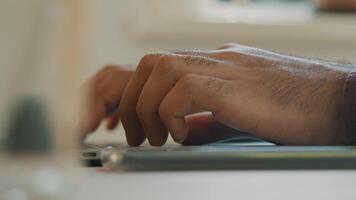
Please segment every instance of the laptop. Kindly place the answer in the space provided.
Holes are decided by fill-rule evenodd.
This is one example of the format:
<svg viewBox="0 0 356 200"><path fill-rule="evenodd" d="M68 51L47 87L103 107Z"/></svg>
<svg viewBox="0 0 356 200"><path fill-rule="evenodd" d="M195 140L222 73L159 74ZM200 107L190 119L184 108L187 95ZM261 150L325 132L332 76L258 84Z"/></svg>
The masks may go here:
<svg viewBox="0 0 356 200"><path fill-rule="evenodd" d="M282 146L250 136L237 136L237 137L201 146L191 146L169 145L161 147L152 147L148 146L136 147L129 147L125 145L116 144L106 145L89 145L82 149L81 158L87 166L96 167L103 167L110 170L252 170L295 169L356 169L356 146Z"/></svg>

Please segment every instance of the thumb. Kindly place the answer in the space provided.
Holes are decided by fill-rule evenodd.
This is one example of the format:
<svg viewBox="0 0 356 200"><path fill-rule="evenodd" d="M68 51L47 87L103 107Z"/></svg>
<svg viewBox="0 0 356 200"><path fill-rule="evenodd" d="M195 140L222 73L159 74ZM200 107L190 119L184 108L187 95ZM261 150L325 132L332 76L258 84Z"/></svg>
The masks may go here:
<svg viewBox="0 0 356 200"><path fill-rule="evenodd" d="M201 145L209 143L215 142L222 139L227 139L231 137L235 137L238 133L236 130L216 120L211 113L201 113L197 114L191 115L185 118L189 129L187 137L182 144L187 145Z"/></svg>
<svg viewBox="0 0 356 200"><path fill-rule="evenodd" d="M181 142L185 141L188 135L189 127L185 119L185 116L196 113L203 112L212 112L215 118L217 117L227 109L234 105L229 105L233 97L230 93L230 83L231 82L216 78L194 74L187 74L180 79L170 91L160 104L159 113L163 122L170 132L173 138L177 142ZM223 119L227 117L222 117L221 122L224 123L224 120L228 122L230 120L228 119Z"/></svg>

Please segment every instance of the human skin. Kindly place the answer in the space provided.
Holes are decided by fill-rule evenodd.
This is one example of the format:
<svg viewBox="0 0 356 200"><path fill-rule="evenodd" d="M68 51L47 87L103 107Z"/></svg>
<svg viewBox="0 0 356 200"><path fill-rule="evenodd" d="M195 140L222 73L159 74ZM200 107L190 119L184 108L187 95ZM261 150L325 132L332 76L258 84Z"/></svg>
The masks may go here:
<svg viewBox="0 0 356 200"><path fill-rule="evenodd" d="M85 104L85 115L82 127L82 132L84 136L95 130L104 119L108 120L108 129L114 129L120 120L125 130L128 144L132 146L138 146L147 138L150 144L154 146L162 146L166 141L169 133L176 142L184 144L201 144L233 136L238 129L272 142L289 145L325 145L346 144L347 140L345 132L343 114L343 88L345 79L352 65L293 57L255 48L234 44L228 44L216 50L204 51L183 51L171 53L145 55L140 61L136 70L130 70L120 66L109 66L105 67L86 82L87 94Z"/></svg>
<svg viewBox="0 0 356 200"><path fill-rule="evenodd" d="M326 10L331 10L348 11L355 11L356 9L356 0L313 0L316 6L321 9Z"/></svg>

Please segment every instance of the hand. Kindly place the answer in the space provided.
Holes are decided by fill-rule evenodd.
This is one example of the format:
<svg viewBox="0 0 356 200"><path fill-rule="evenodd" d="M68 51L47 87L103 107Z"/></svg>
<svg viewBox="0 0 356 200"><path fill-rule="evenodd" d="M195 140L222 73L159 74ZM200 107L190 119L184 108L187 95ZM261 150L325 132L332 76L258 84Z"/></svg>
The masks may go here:
<svg viewBox="0 0 356 200"><path fill-rule="evenodd" d="M96 130L103 120L107 120L107 129L114 130L117 126L119 122L119 118L118 107L126 85L128 81L134 73L134 70L119 66L110 65L103 68L85 83L84 87L86 91L86 96L83 108L83 118L81 127L82 131L81 140L84 140L87 134ZM235 130L222 124L214 119L211 114L201 113L202 114L187 117L187 122L190 126L189 137L184 142L185 145L198 145L216 141L220 139L225 139L236 135ZM128 143L135 147L145 140L145 135L141 138L133 138L128 135Z"/></svg>
<svg viewBox="0 0 356 200"><path fill-rule="evenodd" d="M97 73L84 84L85 92L85 96L83 110L83 118L81 127L83 138L89 133L97 129L100 124L102 120L107 119L107 128L111 130L116 128L119 122L119 117L117 109L123 92L128 81L133 73L133 71L126 68L122 66L116 66L110 65L105 67Z"/></svg>
<svg viewBox="0 0 356 200"><path fill-rule="evenodd" d="M300 145L319 144L334 144L343 143L345 139L341 114L342 106L342 89L347 69L342 68L335 63L327 63L286 56L258 49L236 45L228 45L217 50L211 51L188 51L169 54L158 54L148 55L143 58L128 83L119 90L114 90L122 92L116 99L121 99L119 106L118 114L126 131L126 136L130 145L138 145L147 137L151 145L160 145L164 144L169 132L176 141L181 143L189 140L192 126L190 113L212 112L206 118L228 130L237 129L243 130L265 139L284 144ZM204 115L198 114L198 119Z"/></svg>

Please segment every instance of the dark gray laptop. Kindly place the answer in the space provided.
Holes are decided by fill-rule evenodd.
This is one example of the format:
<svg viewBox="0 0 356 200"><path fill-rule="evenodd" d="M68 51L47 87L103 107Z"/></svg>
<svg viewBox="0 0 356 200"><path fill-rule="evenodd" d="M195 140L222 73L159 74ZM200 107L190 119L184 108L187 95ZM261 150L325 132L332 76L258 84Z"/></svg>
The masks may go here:
<svg viewBox="0 0 356 200"><path fill-rule="evenodd" d="M130 147L122 145L110 145L100 146L92 145L83 149L81 153L82 160L90 166L103 166L108 169L135 170L219 170L226 169L235 170L280 169L356 169L356 147L352 146L281 146L249 136L240 136L238 137L201 146L188 146L168 145L161 147Z"/></svg>

